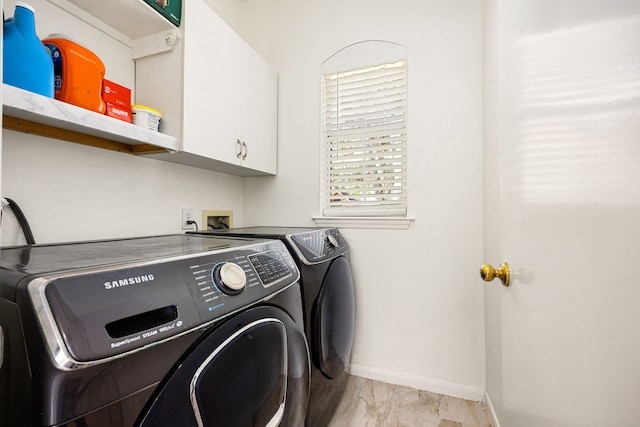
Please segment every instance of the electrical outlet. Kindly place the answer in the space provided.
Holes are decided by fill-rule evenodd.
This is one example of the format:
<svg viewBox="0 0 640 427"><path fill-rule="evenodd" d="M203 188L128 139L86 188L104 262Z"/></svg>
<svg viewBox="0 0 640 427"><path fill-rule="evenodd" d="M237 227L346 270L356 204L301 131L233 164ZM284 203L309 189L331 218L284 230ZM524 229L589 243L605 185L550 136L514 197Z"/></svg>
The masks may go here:
<svg viewBox="0 0 640 427"><path fill-rule="evenodd" d="M191 208L183 208L182 211L182 229L184 230L193 229L195 228L193 224L188 224L188 221L194 221L193 213L193 209Z"/></svg>

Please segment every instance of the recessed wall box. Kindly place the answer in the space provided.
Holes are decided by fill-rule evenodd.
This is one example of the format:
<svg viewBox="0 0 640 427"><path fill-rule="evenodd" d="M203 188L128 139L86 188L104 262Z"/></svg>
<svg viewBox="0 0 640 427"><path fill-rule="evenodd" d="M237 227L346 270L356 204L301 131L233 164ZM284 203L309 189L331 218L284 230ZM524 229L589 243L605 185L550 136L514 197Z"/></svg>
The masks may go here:
<svg viewBox="0 0 640 427"><path fill-rule="evenodd" d="M233 228L233 211L229 210L202 210L202 229L207 230L224 229Z"/></svg>

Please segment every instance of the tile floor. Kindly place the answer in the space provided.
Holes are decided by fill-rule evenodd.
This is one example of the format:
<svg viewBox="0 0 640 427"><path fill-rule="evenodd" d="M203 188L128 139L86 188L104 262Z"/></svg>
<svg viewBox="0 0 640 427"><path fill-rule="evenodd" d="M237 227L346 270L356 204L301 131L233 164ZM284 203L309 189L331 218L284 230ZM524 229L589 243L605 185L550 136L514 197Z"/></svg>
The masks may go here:
<svg viewBox="0 0 640 427"><path fill-rule="evenodd" d="M349 376L343 398L333 418L328 427L463 427L492 427L488 410L483 404L396 385L388 384L354 376Z"/></svg>

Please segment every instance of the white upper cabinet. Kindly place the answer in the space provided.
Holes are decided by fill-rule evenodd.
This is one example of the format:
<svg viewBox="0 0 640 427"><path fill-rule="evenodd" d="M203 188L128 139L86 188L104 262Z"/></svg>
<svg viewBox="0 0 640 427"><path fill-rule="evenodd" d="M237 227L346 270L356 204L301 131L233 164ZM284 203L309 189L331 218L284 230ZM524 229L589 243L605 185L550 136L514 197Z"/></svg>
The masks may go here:
<svg viewBox="0 0 640 427"><path fill-rule="evenodd" d="M278 78L274 69L267 63L248 45L244 42L242 53L243 78L242 83L242 126L241 131L242 139L242 162L243 166L273 174L277 172L277 100Z"/></svg>
<svg viewBox="0 0 640 427"><path fill-rule="evenodd" d="M186 25L184 37L183 92L183 150L201 156L219 160L230 163L238 163L235 152L237 140L241 138L241 113L242 68L241 63L242 39L226 25L211 8L199 0L194 0L186 4Z"/></svg>
<svg viewBox="0 0 640 427"><path fill-rule="evenodd" d="M182 70L176 68L176 62L180 60L175 52L151 56L137 61L136 87L139 95L151 100L158 109L170 112L180 104L182 109L178 114L182 123L171 122L171 117L167 117L165 131L181 137L181 147L179 153L171 154L151 155L156 158L242 176L261 175L274 175L277 170L277 74L269 64L265 61L202 0L190 0L184 5L182 44ZM176 87L181 87L181 93L173 93Z"/></svg>

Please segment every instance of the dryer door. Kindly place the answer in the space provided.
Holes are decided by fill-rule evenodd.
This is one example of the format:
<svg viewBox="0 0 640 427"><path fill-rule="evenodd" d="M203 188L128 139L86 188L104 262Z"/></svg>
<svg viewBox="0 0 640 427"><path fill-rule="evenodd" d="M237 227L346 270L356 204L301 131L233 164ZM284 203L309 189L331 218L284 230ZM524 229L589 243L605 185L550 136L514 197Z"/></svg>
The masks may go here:
<svg viewBox="0 0 640 427"><path fill-rule="evenodd" d="M354 292L350 265L346 257L340 256L333 261L326 273L318 296L314 304L312 321L313 325L314 352L313 357L315 366L329 379L333 379L344 373L349 362L353 341L355 322L355 315Z"/></svg>
<svg viewBox="0 0 640 427"><path fill-rule="evenodd" d="M283 311L274 307L256 307L231 318L210 332L191 349L158 387L138 422L140 426L174 425L187 426L277 426L292 419L305 419L309 387L299 386L300 381L308 385L308 352L302 329ZM304 365L302 372L290 372L289 366ZM302 375L301 380L295 375Z"/></svg>

